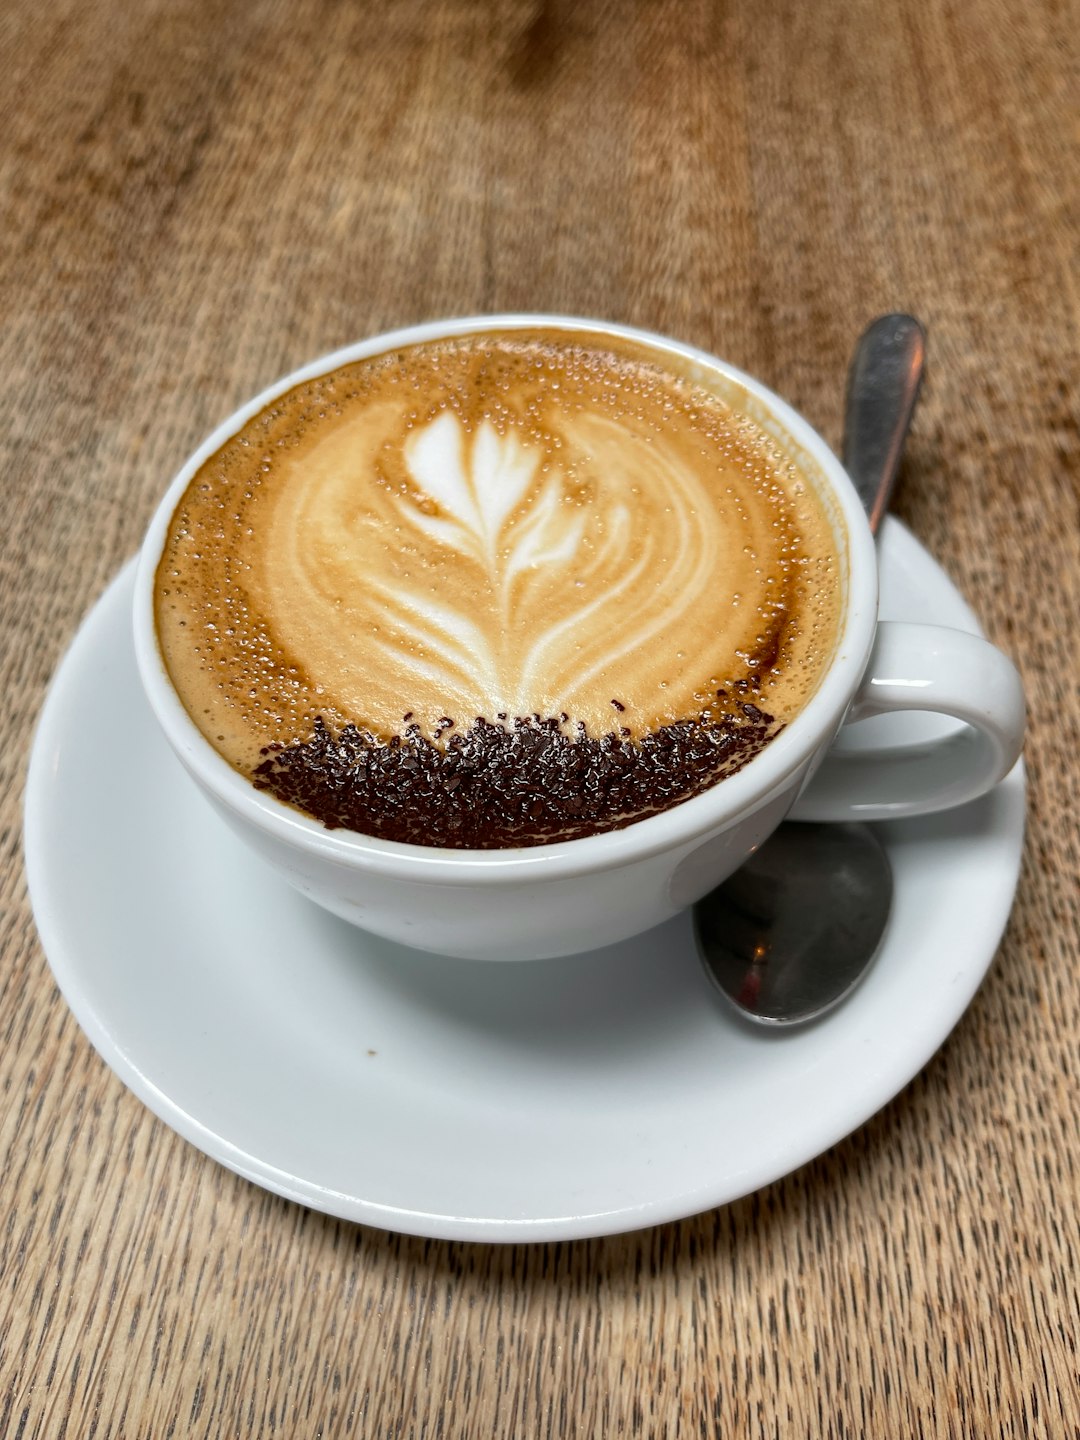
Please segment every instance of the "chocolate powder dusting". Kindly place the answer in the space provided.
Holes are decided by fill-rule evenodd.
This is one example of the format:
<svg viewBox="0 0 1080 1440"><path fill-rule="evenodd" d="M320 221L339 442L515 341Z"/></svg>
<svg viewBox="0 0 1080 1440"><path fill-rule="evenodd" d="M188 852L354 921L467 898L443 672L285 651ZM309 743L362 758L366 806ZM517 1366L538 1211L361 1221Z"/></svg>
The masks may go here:
<svg viewBox="0 0 1080 1440"><path fill-rule="evenodd" d="M253 773L254 784L332 828L344 828L380 838L446 848L486 849L541 845L616 829L688 799L741 768L782 728L753 704L743 704L740 716L705 717L668 724L634 741L612 732L596 739L580 731L573 739L555 718L519 719L509 725L478 719L441 746L432 743L415 723L386 743L348 723L336 734L318 717L311 738L268 753Z"/></svg>

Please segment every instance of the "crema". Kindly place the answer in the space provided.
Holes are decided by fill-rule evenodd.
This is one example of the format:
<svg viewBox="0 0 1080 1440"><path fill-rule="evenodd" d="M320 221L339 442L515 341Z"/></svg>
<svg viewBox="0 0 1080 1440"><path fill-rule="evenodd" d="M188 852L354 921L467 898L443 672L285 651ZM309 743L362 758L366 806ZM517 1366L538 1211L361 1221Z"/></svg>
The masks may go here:
<svg viewBox="0 0 1080 1440"><path fill-rule="evenodd" d="M195 474L174 513L156 580L156 621L164 663L192 718L222 756L257 783L326 823L413 843L478 847L544 843L618 826L680 801L743 765L805 705L834 651L842 587L836 535L813 485L770 435L690 369L637 344L598 334L551 329L484 332L396 350L350 364L286 392L250 421Z"/></svg>

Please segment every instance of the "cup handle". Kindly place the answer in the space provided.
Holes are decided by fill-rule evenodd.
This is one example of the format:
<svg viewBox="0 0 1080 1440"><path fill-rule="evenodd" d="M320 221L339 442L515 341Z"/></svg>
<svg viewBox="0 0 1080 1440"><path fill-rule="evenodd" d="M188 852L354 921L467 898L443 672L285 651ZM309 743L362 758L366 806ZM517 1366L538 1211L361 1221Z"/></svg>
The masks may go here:
<svg viewBox="0 0 1080 1440"><path fill-rule="evenodd" d="M845 720L845 725L890 712L908 710L937 712L966 722L966 728L945 738L898 748L827 753L788 817L805 821L882 820L917 816L953 808L985 794L1009 772L1021 751L1026 714L1021 679L1012 661L979 636L943 627L896 622L880 622L868 667Z"/></svg>

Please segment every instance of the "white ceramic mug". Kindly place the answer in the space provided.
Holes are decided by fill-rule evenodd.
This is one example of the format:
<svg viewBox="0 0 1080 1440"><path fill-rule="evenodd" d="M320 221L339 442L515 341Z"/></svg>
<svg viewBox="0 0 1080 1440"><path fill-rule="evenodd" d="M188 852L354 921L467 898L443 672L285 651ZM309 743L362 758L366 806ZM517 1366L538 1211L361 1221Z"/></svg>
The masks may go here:
<svg viewBox="0 0 1080 1440"><path fill-rule="evenodd" d="M468 958L527 959L567 954L618 941L672 917L733 872L785 817L820 820L899 818L947 809L985 793L1009 771L1021 751L1025 707L1019 676L1007 657L978 637L942 627L878 622L876 549L860 502L841 465L809 425L764 386L718 359L669 339L597 321L523 315L472 318L411 327L336 351L280 381L228 419L182 467L150 524L137 570L134 609L136 661L149 702L175 752L226 822L292 885L328 910L373 932L419 948ZM154 578L172 513L195 471L254 415L291 387L363 357L442 337L536 326L627 337L651 348L661 366L668 355L694 364L696 377L767 429L820 493L831 516L844 571L842 622L835 654L815 693L800 713L744 768L696 797L621 829L560 843L511 849L464 851L392 842L325 827L261 791L224 761L191 721L165 670L154 631ZM961 731L913 750L828 754L841 725L894 710L932 710L967 722Z"/></svg>

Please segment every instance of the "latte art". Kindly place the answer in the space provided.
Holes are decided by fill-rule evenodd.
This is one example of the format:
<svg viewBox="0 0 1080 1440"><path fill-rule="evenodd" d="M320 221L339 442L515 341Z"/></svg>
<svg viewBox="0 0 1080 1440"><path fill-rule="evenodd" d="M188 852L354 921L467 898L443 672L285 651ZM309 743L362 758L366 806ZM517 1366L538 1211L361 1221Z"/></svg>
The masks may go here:
<svg viewBox="0 0 1080 1440"><path fill-rule="evenodd" d="M617 824L675 802L749 758L804 703L831 654L837 623L839 583L831 527L810 485L767 435L692 378L670 372L629 344L576 333L509 331L423 345L349 365L277 399L201 468L176 511L156 582L158 632L167 667L195 722L231 763L328 822L427 843L526 844ZM464 821L484 798L475 777L488 770L492 790L513 795L524 819ZM535 761L520 787L521 751L493 736L544 736L545 769ZM663 776L656 736L685 739L680 775ZM406 791L417 832L391 815ZM462 769L481 735L489 756ZM607 743L605 786L596 777L600 742ZM594 776L565 789L575 765ZM707 746L690 762L689 731Z"/></svg>
<svg viewBox="0 0 1080 1440"><path fill-rule="evenodd" d="M453 411L444 411L398 438L371 432L369 416L345 424L303 457L309 484L283 488L253 589L279 640L343 710L385 734L400 729L403 699L426 731L444 716L566 714L598 734L611 727L615 692L624 697L624 724L648 728L699 706L693 693L704 677L679 663L690 649L711 648L718 667L739 649L753 649L757 635L785 606L785 586L768 578L744 608L702 606L712 578L737 564L731 538L764 540L775 509L768 497L752 522L741 499L726 507L711 498L688 461L660 437L642 435L631 445L632 430L595 415L566 416L560 436L539 440L512 421L482 419L471 434ZM358 506L357 471L380 477ZM364 662L355 665L357 638L364 637Z"/></svg>

